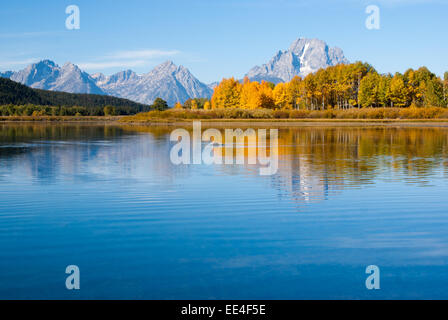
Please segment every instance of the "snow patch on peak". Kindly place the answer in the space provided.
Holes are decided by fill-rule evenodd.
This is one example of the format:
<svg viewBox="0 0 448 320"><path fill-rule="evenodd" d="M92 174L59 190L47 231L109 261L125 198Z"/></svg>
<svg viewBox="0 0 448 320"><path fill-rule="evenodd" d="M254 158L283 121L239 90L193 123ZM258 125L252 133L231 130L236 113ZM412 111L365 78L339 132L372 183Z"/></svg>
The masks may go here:
<svg viewBox="0 0 448 320"><path fill-rule="evenodd" d="M34 64L35 65L44 65L52 67L57 67L57 65L54 61L46 59L44 60L42 60Z"/></svg>

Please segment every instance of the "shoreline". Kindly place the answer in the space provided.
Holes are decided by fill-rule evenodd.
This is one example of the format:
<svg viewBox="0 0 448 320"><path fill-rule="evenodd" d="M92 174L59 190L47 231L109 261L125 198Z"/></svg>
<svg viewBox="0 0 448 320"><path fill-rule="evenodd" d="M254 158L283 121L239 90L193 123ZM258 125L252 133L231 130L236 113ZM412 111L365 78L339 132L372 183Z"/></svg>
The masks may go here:
<svg viewBox="0 0 448 320"><path fill-rule="evenodd" d="M12 117L1 116L0 119L0 124L22 123L49 124L66 124L73 123L126 125L133 126L191 126L194 121L199 121L205 126L228 126L229 124L233 126L249 126L247 125L262 126L294 127L307 126L359 126L363 127L372 126L417 126L440 127L448 127L448 119L155 119L143 121L127 121L126 118L133 116L89 116L85 117L65 116L34 117L30 116Z"/></svg>
<svg viewBox="0 0 448 320"><path fill-rule="evenodd" d="M254 126L255 127L281 127L285 128L292 127L322 127L326 126L339 127L410 127L448 127L448 120L407 120L380 120L374 119L370 120L362 119L352 119L354 120L345 119L341 120L337 119L306 119L300 120L292 119L269 121L264 120L266 119L230 119L202 120L198 119L192 120L187 120L165 121L131 122L120 122L117 124L140 127L161 126L192 126L194 121L201 121L201 125L204 127L225 127L231 125L233 128L237 126L242 127Z"/></svg>
<svg viewBox="0 0 448 320"><path fill-rule="evenodd" d="M0 116L0 123L10 123L15 122L19 123L21 122L32 123L34 122L39 123L48 122L50 123L57 122L115 122L121 119L126 116L36 116Z"/></svg>

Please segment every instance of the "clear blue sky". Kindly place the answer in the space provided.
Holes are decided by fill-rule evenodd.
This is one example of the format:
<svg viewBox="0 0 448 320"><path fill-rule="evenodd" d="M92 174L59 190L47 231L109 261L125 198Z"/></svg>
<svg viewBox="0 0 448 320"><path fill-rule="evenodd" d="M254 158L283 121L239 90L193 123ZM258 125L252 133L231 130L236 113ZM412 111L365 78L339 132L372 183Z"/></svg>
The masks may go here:
<svg viewBox="0 0 448 320"><path fill-rule="evenodd" d="M320 38L332 46L341 47L349 61L363 60L371 63L381 72L404 72L409 66L414 68L424 65L439 75L448 70L448 48L446 19L448 14L448 0L381 0L377 1L335 0L302 1L298 0L194 0L184 1L176 0L154 1L134 0L118 1L94 0L48 1L17 0L2 3L0 13L0 70L18 70L31 62L48 58L59 64L69 61L79 65L89 73L100 72L107 74L126 69L132 69L138 73L148 72L154 66L167 60L186 66L202 81L207 83L231 76L241 77L253 66L267 62L279 49L287 49L292 41L299 37ZM371 3L381 8L381 30L368 30L365 26L366 15L365 10ZM81 20L80 30L67 30L65 26L66 17L65 8L72 4L79 5Z"/></svg>

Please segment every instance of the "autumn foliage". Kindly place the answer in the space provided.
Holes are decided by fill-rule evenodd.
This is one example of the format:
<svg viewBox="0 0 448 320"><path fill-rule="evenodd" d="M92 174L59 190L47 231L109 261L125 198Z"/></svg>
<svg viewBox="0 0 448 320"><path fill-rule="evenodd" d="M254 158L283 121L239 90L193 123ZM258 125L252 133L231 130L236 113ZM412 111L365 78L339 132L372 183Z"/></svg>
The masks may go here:
<svg viewBox="0 0 448 320"><path fill-rule="evenodd" d="M409 69L403 74L379 74L370 64L358 62L351 64L342 64L322 69L303 78L296 76L289 82L274 84L266 81L258 82L246 78L242 81L232 78L222 80L215 88L211 100L204 98L189 99L182 105L178 102L174 109L163 112L152 112L134 117L143 120L159 118L170 119L360 119L448 119L448 71L442 80L423 66L417 70Z"/></svg>
<svg viewBox="0 0 448 320"><path fill-rule="evenodd" d="M424 67L417 70L410 69L403 74L380 74L369 64L359 62L346 65L342 64L322 69L303 78L295 77L290 82L275 84L262 81L262 82L251 81L247 78L241 83L233 78L225 79L215 88L211 103L212 109L233 108L247 109L251 110L258 109L313 110L345 109L367 107L408 107L412 105L419 107L425 106L446 107L448 102L448 73L443 81Z"/></svg>

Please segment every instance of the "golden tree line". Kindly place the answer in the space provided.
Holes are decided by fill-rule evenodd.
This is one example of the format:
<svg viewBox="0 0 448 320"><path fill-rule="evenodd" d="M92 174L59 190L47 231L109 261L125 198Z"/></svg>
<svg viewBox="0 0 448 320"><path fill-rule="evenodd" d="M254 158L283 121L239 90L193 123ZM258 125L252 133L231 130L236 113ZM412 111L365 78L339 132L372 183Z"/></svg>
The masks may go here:
<svg viewBox="0 0 448 320"><path fill-rule="evenodd" d="M344 109L366 107L407 107L412 106L421 107L425 106L440 107L447 107L448 101L448 71L442 80L423 66L417 70L409 69L404 74L398 73L394 75L388 74L379 74L370 64L358 62L351 64L342 64L322 69L303 78L296 76L289 82L275 84L263 81L262 82L250 81L247 77L241 82L234 78L224 79L215 87L211 101L204 99L190 99L183 107L180 103L176 104L176 108L200 109L221 109L228 108L257 109L262 108L292 110L296 109L313 110Z"/></svg>

